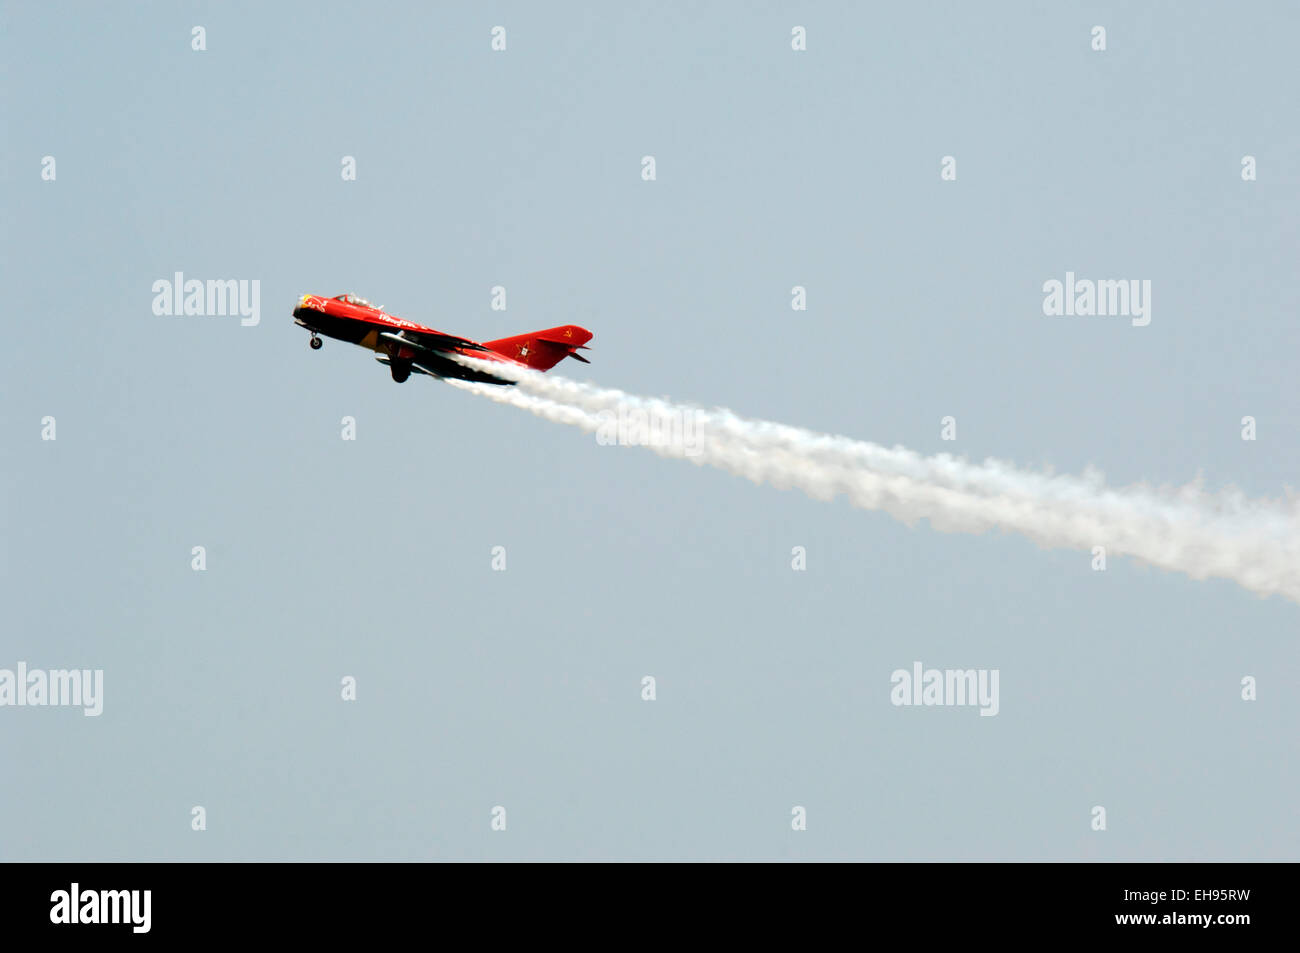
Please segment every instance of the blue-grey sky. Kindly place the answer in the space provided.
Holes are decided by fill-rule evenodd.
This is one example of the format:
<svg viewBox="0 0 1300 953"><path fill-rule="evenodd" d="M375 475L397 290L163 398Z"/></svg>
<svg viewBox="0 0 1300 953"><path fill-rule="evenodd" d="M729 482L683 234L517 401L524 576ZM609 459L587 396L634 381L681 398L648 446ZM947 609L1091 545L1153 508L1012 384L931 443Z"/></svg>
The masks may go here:
<svg viewBox="0 0 1300 953"><path fill-rule="evenodd" d="M18 860L275 859L1295 859L1300 853L1296 604L1115 559L1096 573L1089 553L1041 550L1018 535L949 535L619 446L418 377L397 386L367 352L333 341L315 353L289 314L299 294L358 292L406 318L481 340L571 322L594 331L591 368L568 363L555 372L880 443L1075 472L1098 466L1112 483L1235 485L1254 497L1283 495L1300 465L1300 400L1296 395L1300 126L1296 121L1298 11L1291 3L999 4L129 4L13 2L0 9L4 308L0 667L103 669L103 714L53 707L0 707L0 858ZM891 672L911 665L1000 671L1000 713L890 705ZM1066 275L1151 280L1151 320L1043 316L1043 282ZM260 281L261 320L153 314L153 283L175 274ZM807 311L791 310L793 286L807 288Z"/></svg>

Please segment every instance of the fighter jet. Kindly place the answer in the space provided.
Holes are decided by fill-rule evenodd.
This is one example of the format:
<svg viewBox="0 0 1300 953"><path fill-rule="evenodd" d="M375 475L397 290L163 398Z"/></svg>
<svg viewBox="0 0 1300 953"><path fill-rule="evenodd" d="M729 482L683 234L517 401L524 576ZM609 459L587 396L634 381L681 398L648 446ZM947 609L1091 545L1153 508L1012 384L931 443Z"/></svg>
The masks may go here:
<svg viewBox="0 0 1300 953"><path fill-rule="evenodd" d="M318 350L323 344L321 334L375 351L377 360L389 367L393 380L401 384L414 372L437 378L452 378L504 385L516 383L507 376L510 366L546 371L568 356L584 363L591 363L578 353L594 335L580 326L566 325L481 343L452 335L389 314L353 293L327 297L304 294L293 311L295 323L311 332L310 347ZM451 355L461 355L502 365L503 377L458 363Z"/></svg>

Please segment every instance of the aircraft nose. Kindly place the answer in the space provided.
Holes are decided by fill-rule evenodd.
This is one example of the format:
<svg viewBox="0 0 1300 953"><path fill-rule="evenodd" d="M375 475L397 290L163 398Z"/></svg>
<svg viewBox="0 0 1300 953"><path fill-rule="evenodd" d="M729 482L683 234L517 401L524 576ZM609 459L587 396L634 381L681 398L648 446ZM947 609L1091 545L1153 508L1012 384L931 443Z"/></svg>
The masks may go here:
<svg viewBox="0 0 1300 953"><path fill-rule="evenodd" d="M316 301L315 296L308 294L304 294L299 299L293 310L293 314L294 318L300 320L306 315L319 310L315 307Z"/></svg>

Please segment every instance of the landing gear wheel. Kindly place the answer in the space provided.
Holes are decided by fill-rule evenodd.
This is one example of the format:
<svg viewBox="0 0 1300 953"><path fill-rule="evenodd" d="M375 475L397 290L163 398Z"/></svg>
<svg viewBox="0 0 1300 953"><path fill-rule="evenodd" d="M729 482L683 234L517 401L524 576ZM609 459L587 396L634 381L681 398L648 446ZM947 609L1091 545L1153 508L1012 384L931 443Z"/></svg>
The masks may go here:
<svg viewBox="0 0 1300 953"><path fill-rule="evenodd" d="M312 335L310 339L310 345L311 349L316 350L320 349L323 345L322 339L315 335Z"/></svg>

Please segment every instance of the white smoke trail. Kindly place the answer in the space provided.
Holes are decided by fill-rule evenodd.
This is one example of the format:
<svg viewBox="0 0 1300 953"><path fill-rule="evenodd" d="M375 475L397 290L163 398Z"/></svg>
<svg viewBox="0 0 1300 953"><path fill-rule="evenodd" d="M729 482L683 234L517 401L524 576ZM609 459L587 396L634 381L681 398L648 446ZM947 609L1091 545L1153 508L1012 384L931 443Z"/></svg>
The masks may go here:
<svg viewBox="0 0 1300 953"><path fill-rule="evenodd" d="M769 422L743 419L724 409L710 410L631 394L530 371L510 369L518 387L449 382L498 401L616 440L620 423L659 419L677 421L676 440L640 442L659 454L715 466L758 483L798 489L821 501L843 494L854 507L882 510L910 525L925 517L939 531L976 533L997 529L1021 533L1043 547L1090 550L1095 546L1200 579L1220 576L1261 595L1278 594L1300 603L1300 506L1295 499L1252 500L1233 490L1211 495L1197 483L1179 488L1139 486L1108 488L1101 474L1092 470L1079 477L1030 472L993 459L977 465L945 454L927 458L903 448L892 448ZM465 365L501 374L501 366L465 358Z"/></svg>

